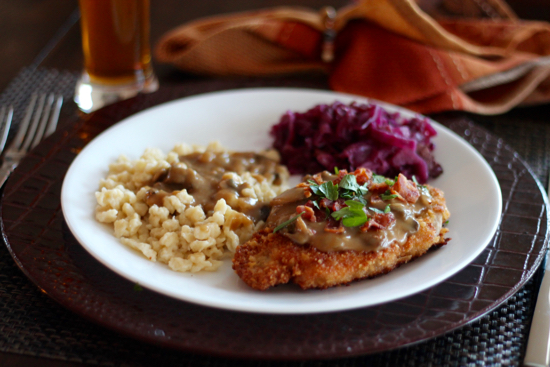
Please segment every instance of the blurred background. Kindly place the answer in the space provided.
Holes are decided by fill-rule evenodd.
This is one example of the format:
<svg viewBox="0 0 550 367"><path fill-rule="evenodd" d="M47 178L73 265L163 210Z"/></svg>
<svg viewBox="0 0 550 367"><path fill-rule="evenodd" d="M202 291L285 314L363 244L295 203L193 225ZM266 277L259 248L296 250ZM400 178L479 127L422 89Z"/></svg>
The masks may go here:
<svg viewBox="0 0 550 367"><path fill-rule="evenodd" d="M78 0L0 0L0 52L2 63L2 71L0 75L0 92L4 90L9 83L23 67L30 66L52 67L69 70L80 71L83 62L82 57L79 22ZM155 45L157 40L166 32L183 23L208 15L234 12L295 4L292 0L248 0L240 1L202 0L191 5L182 0L156 0L151 3L151 44ZM509 0L508 3L520 18L545 20L550 21L550 2L546 0ZM441 5L439 0L418 0L422 7L428 11ZM155 64L154 68L161 79L168 73L175 73L171 67ZM350 0L327 0L325 5L331 5L337 8L348 4ZM314 8L318 6L318 1L306 0L299 3ZM446 6L461 6L461 0L446 1ZM172 6L155 7L155 1L170 2ZM54 56L63 54L62 60ZM49 60L55 60L55 64Z"/></svg>

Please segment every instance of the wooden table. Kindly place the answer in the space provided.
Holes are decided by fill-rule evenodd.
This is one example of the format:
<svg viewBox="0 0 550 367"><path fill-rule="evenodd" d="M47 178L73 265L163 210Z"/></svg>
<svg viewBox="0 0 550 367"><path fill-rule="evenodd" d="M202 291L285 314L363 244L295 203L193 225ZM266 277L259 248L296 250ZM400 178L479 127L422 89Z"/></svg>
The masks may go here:
<svg viewBox="0 0 550 367"><path fill-rule="evenodd" d="M79 17L77 2L73 0L0 0L0 52L3 62L3 69L0 75L0 90L4 90L23 67L40 67L55 68L61 70L80 71L83 63L80 38ZM318 0L233 0L229 1L213 0L190 1L172 0L152 1L151 14L151 40L153 44L167 31L185 22L209 15L284 5L302 5L314 8L319 8L325 5L333 5L337 7L346 4L345 0L322 1ZM514 0L509 2L513 9L523 18L550 20L550 8L545 0ZM82 366L80 363L63 362L44 358L31 357L7 353L0 353L0 366ZM515 111L499 116L485 118L497 123L501 120L517 119L520 115L524 118L544 122L550 115L549 105ZM161 83L173 83L190 78L197 78L176 71L168 66L154 64Z"/></svg>

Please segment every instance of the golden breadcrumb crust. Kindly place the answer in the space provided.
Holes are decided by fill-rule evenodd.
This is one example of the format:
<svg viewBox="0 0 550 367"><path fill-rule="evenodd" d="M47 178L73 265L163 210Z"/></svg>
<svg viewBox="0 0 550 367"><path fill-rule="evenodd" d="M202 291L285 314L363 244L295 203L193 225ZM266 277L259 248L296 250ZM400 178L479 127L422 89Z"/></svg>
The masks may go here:
<svg viewBox="0 0 550 367"><path fill-rule="evenodd" d="M237 248L233 261L233 269L243 281L254 289L265 290L275 285L292 282L304 289L314 288L323 289L334 286L346 284L356 280L372 277L390 272L398 266L424 254L432 247L445 245L449 239L443 237L448 230L441 226L449 217L442 191L435 188L428 187L434 199L433 205L418 218L420 226L418 231L410 235L404 244L393 242L390 246L378 251L356 251L350 250L335 252L322 252L309 245L298 245L288 238L267 228L257 233L246 243Z"/></svg>

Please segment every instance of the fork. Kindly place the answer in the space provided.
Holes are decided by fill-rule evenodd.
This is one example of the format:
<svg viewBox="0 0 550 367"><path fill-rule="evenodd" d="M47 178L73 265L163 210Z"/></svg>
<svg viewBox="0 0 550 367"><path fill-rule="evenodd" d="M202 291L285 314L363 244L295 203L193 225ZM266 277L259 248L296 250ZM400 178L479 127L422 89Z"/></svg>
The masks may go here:
<svg viewBox="0 0 550 367"><path fill-rule="evenodd" d="M54 94L44 95L33 94L17 133L5 152L4 157L4 161L0 169L0 187L2 187L6 180L17 166L22 158L43 139L55 131L63 99L60 95L56 97Z"/></svg>
<svg viewBox="0 0 550 367"><path fill-rule="evenodd" d="M0 153L3 151L10 129L13 116L13 106L9 106L7 109L4 105L0 111L0 119L3 123L0 127Z"/></svg>

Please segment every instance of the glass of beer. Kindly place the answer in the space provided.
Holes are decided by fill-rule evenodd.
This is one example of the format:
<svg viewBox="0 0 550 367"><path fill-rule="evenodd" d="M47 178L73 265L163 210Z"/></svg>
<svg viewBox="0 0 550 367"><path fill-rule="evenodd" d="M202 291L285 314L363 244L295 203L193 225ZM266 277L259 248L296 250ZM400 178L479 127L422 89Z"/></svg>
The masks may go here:
<svg viewBox="0 0 550 367"><path fill-rule="evenodd" d="M76 86L75 101L81 110L85 112L91 112L111 103L132 97L141 92L148 93L156 91L158 87L158 81L152 69L149 39L150 27L150 5L149 0L79 0L79 5L81 16L82 40L85 66L84 71Z"/></svg>

